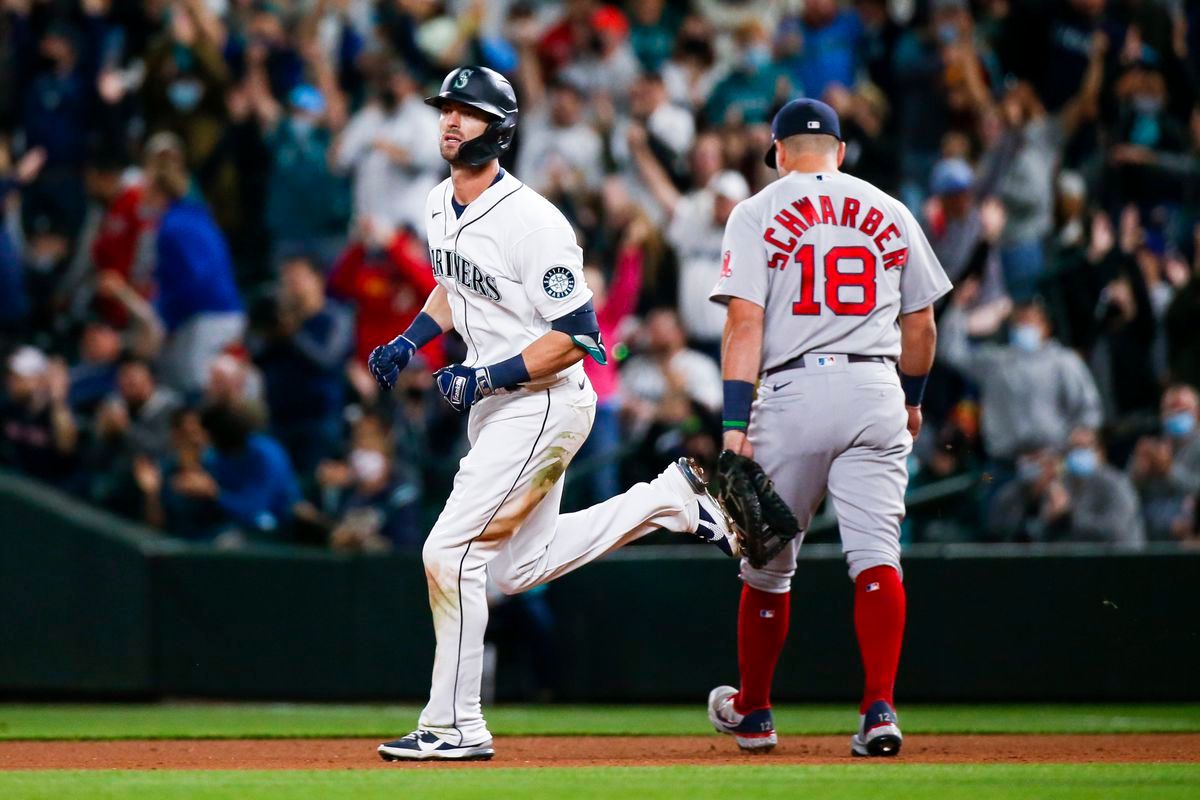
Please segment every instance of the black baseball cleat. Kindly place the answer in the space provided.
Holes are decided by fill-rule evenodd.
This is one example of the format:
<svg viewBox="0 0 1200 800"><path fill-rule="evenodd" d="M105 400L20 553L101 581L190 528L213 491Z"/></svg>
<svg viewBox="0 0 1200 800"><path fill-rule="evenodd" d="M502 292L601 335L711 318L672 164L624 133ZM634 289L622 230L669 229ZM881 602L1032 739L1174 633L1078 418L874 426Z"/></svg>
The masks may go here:
<svg viewBox="0 0 1200 800"><path fill-rule="evenodd" d="M727 514L717 498L709 493L703 470L692 458L680 457L675 464L688 482L697 497L699 509L698 528L690 534L705 542L712 544L728 557L740 557L740 547L736 534Z"/></svg>
<svg viewBox="0 0 1200 800"><path fill-rule="evenodd" d="M851 755L858 757L895 757L900 751L903 738L898 725L898 720L895 710L886 702L881 700L873 703L861 718L859 731L851 737Z"/></svg>
<svg viewBox="0 0 1200 800"><path fill-rule="evenodd" d="M381 758L386 761L421 760L450 760L469 761L490 760L494 755L492 739L473 745L454 744L428 730L417 730L399 739L379 744L378 751Z"/></svg>

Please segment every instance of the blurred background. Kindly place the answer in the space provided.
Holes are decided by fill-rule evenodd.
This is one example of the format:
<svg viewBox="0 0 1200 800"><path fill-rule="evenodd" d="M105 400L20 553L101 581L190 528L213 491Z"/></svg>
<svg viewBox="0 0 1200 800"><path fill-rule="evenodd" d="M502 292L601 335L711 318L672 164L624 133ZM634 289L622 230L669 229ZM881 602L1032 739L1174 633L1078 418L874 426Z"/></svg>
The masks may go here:
<svg viewBox="0 0 1200 800"><path fill-rule="evenodd" d="M432 390L430 371L464 354L455 335L423 351L390 396L380 396L364 365L370 349L404 330L433 286L420 217L427 191L448 173L436 150L437 112L421 103L453 65L480 63L510 76L520 100L520 129L503 165L559 206L577 229L611 362L587 367L601 400L593 434L568 474L567 508L604 500L683 454L711 464L719 447L721 383L717 358L724 311L706 298L718 275L723 225L734 205L774 178L761 163L774 110L795 96L821 97L840 113L848 151L843 169L902 199L920 219L956 290L939 308L940 352L925 400L925 428L912 457L905 543L914 559L954 553L1153 555L1197 573L1185 551L1199 539L1200 448L1200 5L1179 0L565 0L3 0L0 36L0 349L6 371L0 408L6 555L9 602L38 609L104 597L76 556L92 542L77 531L116 531L150 563L146 592L179 585L155 572L155 554L184 553L224 565L219 554L286 552L287 564L375 564L389 580L412 586L413 618L425 614L416 556L465 450L465 425ZM525 689L541 692L554 682L553 643L566 637L552 598L536 593L511 602L496 596L494 633L531 657ZM646 557L695 558L681 537L651 537ZM823 510L807 541L836 543L835 523ZM66 585L38 583L59 544ZM206 592L183 603L190 614L216 600ZM100 646L83 629L80 656Z"/></svg>

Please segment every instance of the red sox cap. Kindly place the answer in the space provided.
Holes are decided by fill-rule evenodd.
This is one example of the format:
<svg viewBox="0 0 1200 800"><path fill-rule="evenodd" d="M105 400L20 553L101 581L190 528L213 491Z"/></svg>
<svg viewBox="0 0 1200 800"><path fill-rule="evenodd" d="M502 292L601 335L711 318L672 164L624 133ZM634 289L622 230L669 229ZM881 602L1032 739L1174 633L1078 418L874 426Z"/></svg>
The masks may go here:
<svg viewBox="0 0 1200 800"><path fill-rule="evenodd" d="M789 102L778 111L772 120L772 143L764 158L766 165L772 168L776 167L775 142L798 134L828 134L841 141L840 125L837 113L827 104L818 100L807 98L801 98Z"/></svg>

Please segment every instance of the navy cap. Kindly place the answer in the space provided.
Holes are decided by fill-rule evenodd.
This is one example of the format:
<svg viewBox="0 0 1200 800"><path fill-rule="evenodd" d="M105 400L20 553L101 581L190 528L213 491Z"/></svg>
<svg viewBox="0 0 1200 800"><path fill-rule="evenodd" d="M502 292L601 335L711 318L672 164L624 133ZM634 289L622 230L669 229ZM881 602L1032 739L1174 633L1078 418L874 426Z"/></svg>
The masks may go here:
<svg viewBox="0 0 1200 800"><path fill-rule="evenodd" d="M775 142L798 134L828 134L841 141L840 125L837 113L827 104L818 100L807 98L801 98L789 102L777 112L772 122L772 143L764 158L766 165L772 168L776 167Z"/></svg>

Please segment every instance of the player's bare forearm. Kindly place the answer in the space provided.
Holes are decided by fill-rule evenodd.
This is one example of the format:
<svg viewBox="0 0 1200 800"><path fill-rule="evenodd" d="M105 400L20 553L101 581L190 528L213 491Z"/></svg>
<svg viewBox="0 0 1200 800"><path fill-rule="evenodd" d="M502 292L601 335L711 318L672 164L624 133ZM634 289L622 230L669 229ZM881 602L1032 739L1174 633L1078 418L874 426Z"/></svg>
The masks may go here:
<svg viewBox="0 0 1200 800"><path fill-rule="evenodd" d="M730 301L722 339L721 361L723 379L745 381L756 384L761 368L764 308L754 303L734 297Z"/></svg>
<svg viewBox="0 0 1200 800"><path fill-rule="evenodd" d="M906 375L919 376L928 374L932 366L936 349L937 337L936 325L932 305L900 317L901 343L900 371Z"/></svg>
<svg viewBox="0 0 1200 800"><path fill-rule="evenodd" d="M581 361L586 353L577 345L569 335L558 331L549 331L524 349L522 355L531 380L536 380L553 375Z"/></svg>
<svg viewBox="0 0 1200 800"><path fill-rule="evenodd" d="M908 419L907 428L914 440L919 436L923 421L920 405L920 396L924 390L924 380L932 366L936 349L937 339L936 325L932 305L900 317L901 341L901 354L899 364L902 385L905 390Z"/></svg>
<svg viewBox="0 0 1200 800"><path fill-rule="evenodd" d="M446 289L438 284L428 296L422 311L429 316L439 325L443 332L453 329L453 319Z"/></svg>
<svg viewBox="0 0 1200 800"><path fill-rule="evenodd" d="M736 381L756 384L761 367L765 308L747 300L731 298L729 305L722 341L722 374L724 381ZM744 456L754 457L745 430L727 429L723 437L723 447Z"/></svg>

